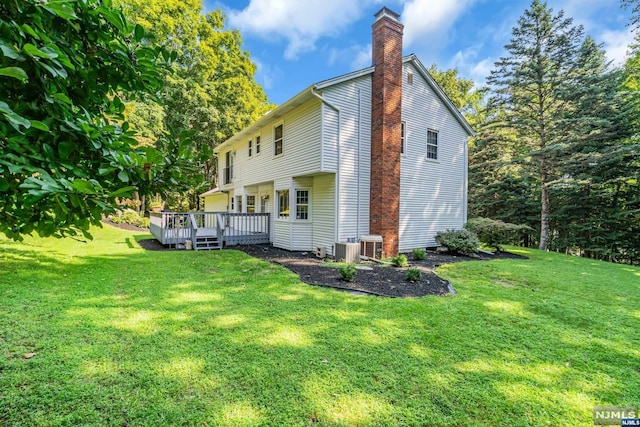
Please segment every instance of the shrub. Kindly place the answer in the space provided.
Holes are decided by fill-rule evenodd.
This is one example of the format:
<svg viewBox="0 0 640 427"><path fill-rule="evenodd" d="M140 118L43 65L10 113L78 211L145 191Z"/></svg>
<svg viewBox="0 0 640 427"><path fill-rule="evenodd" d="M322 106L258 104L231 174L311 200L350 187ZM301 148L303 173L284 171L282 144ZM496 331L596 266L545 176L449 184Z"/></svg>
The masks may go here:
<svg viewBox="0 0 640 427"><path fill-rule="evenodd" d="M512 243L516 243L519 237L524 233L529 231L533 231L531 227L525 225L508 223L498 220L487 218L478 217L469 220L465 225L465 229L475 232L482 243L493 248L498 252L501 250L501 245Z"/></svg>
<svg viewBox="0 0 640 427"><path fill-rule="evenodd" d="M354 280L357 274L357 270L354 265L349 264L348 265L344 265L339 267L339 271L341 275L343 280L350 282Z"/></svg>
<svg viewBox="0 0 640 427"><path fill-rule="evenodd" d="M436 236L436 242L442 246L446 247L451 252L467 254L474 253L478 248L480 243L475 233L465 229L459 230L449 230L438 232Z"/></svg>
<svg viewBox="0 0 640 427"><path fill-rule="evenodd" d="M416 268L410 268L409 270L408 268L406 275L406 279L411 282L416 282L421 280L422 275L420 270Z"/></svg>
<svg viewBox="0 0 640 427"><path fill-rule="evenodd" d="M134 225L138 227L144 228L148 228L150 224L149 218L143 217L139 215L136 211L130 210L125 210L123 211L119 211L115 214L110 217L110 222L117 224L121 223Z"/></svg>
<svg viewBox="0 0 640 427"><path fill-rule="evenodd" d="M395 267L404 267L408 266L408 261L407 256L403 254L400 254L395 257L392 258L392 262Z"/></svg>
<svg viewBox="0 0 640 427"><path fill-rule="evenodd" d="M413 250L413 256L415 260L424 260L426 255L426 251L423 249L419 248Z"/></svg>

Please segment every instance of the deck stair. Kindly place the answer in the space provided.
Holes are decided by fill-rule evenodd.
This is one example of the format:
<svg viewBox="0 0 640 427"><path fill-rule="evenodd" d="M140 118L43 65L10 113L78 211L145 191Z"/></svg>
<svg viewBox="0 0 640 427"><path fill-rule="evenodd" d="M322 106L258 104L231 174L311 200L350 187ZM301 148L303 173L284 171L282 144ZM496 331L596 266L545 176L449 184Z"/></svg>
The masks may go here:
<svg viewBox="0 0 640 427"><path fill-rule="evenodd" d="M205 250L218 249L222 249L222 245L220 241L217 236L201 236L196 238L194 249L197 250Z"/></svg>

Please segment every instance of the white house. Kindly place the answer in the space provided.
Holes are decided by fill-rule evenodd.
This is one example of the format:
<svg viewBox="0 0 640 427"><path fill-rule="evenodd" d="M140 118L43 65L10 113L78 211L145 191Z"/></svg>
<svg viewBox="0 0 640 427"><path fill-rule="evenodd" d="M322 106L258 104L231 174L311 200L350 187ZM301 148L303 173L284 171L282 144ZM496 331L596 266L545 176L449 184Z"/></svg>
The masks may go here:
<svg viewBox="0 0 640 427"><path fill-rule="evenodd" d="M203 194L206 211L250 212L267 212L272 214L271 240L274 246L295 251L309 251L322 246L332 255L336 242L356 241L363 235L375 234L384 237L383 253L388 256L418 248L436 246L435 235L440 230L461 228L467 217L467 139L474 132L415 55L402 56L402 26L398 14L385 7L378 12L373 27L373 66L313 84L217 147L219 187Z"/></svg>

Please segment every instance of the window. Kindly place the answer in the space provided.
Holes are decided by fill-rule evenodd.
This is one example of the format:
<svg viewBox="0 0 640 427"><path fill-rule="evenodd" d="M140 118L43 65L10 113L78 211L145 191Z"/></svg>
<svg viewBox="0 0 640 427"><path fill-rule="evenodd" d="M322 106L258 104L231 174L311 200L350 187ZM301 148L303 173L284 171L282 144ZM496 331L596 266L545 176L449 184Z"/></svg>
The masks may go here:
<svg viewBox="0 0 640 427"><path fill-rule="evenodd" d="M242 196L236 196L236 204L237 208L236 212L241 213L242 211Z"/></svg>
<svg viewBox="0 0 640 427"><path fill-rule="evenodd" d="M252 144L252 140L249 140L248 143L248 157L252 157L252 147L253 149Z"/></svg>
<svg viewBox="0 0 640 427"><path fill-rule="evenodd" d="M278 218L283 219L289 219L289 190L277 190L278 202Z"/></svg>
<svg viewBox="0 0 640 427"><path fill-rule="evenodd" d="M282 124L277 126L274 129L274 155L276 156L282 154L283 150L283 126Z"/></svg>
<svg viewBox="0 0 640 427"><path fill-rule="evenodd" d="M233 178L233 157L234 157L231 152L232 151L229 151L225 153L225 162L226 166L223 171L224 177L223 182L224 180L224 184L229 184L232 182Z"/></svg>
<svg viewBox="0 0 640 427"><path fill-rule="evenodd" d="M427 159L438 159L438 132L433 130L427 130Z"/></svg>
<svg viewBox="0 0 640 427"><path fill-rule="evenodd" d="M255 148L255 153L256 155L260 154L261 144L261 138L260 136L256 136L255 141L256 139Z"/></svg>
<svg viewBox="0 0 640 427"><path fill-rule="evenodd" d="M296 219L301 220L309 220L309 190L296 190Z"/></svg>
<svg viewBox="0 0 640 427"><path fill-rule="evenodd" d="M404 122L401 122L401 154L404 154L406 150L405 146L406 140L406 122L402 121Z"/></svg>
<svg viewBox="0 0 640 427"><path fill-rule="evenodd" d="M408 71L407 74L407 81L408 85L413 85L413 73L410 71Z"/></svg>
<svg viewBox="0 0 640 427"><path fill-rule="evenodd" d="M247 207L246 206L247 212L248 213L255 213L255 196L251 195L247 195L246 197L246 201Z"/></svg>
<svg viewBox="0 0 640 427"><path fill-rule="evenodd" d="M231 197L231 211L233 212L235 209L235 197Z"/></svg>

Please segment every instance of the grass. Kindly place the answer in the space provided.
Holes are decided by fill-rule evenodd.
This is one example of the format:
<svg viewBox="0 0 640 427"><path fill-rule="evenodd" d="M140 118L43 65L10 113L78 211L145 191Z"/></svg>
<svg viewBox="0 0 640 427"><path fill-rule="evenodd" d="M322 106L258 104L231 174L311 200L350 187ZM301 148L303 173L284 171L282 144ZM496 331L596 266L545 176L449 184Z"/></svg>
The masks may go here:
<svg viewBox="0 0 640 427"><path fill-rule="evenodd" d="M94 242L29 238L21 244L0 239L0 425L24 426L93 425L339 426L375 425L488 426L593 425L593 405L640 405L640 269L530 250L517 250L531 259L460 263L441 267L437 272L452 281L458 296L405 299L362 297L302 284L293 273L234 251L210 252L145 252L134 241L145 236L108 227L94 230Z"/></svg>

